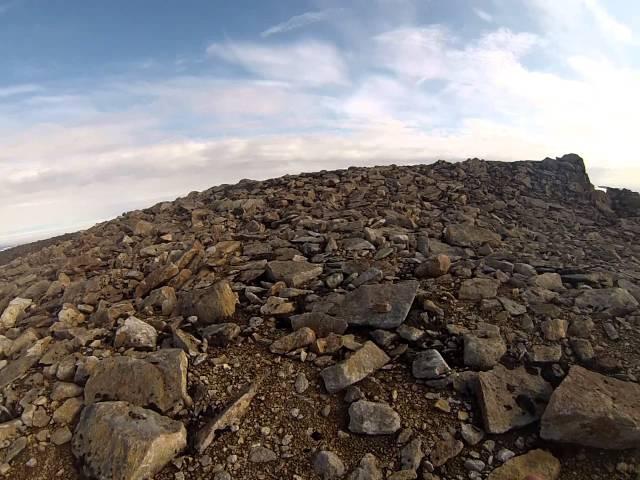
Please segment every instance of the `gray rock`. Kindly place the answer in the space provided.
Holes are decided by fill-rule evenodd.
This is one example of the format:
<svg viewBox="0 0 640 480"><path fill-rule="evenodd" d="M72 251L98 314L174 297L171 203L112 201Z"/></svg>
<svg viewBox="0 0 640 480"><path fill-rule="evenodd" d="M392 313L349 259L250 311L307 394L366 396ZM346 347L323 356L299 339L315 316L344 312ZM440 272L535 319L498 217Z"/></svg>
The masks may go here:
<svg viewBox="0 0 640 480"><path fill-rule="evenodd" d="M477 398L480 405L486 431L493 434L501 434L513 429L528 425L538 420L541 416L552 392L552 387L540 377L529 374L523 366L511 371L499 365L489 372L482 372L478 375L477 392Z"/></svg>
<svg viewBox="0 0 640 480"><path fill-rule="evenodd" d="M557 319L551 319L542 323L541 328L544 336L546 340L551 341L557 341L565 338L567 334L568 324L567 320Z"/></svg>
<svg viewBox="0 0 640 480"><path fill-rule="evenodd" d="M0 316L0 332L3 332L10 328L14 327L17 321L21 318L28 307L32 304L32 300L18 297L17 297L10 301Z"/></svg>
<svg viewBox="0 0 640 480"><path fill-rule="evenodd" d="M226 280L222 280L207 288L195 290L190 292L183 293L181 303L182 315L187 316L196 315L200 323L210 324L219 323L233 316L235 312L238 300L230 285Z"/></svg>
<svg viewBox="0 0 640 480"><path fill-rule="evenodd" d="M487 370L492 368L499 363L500 359L506 354L507 348L505 343L499 333L497 336L491 332L479 330L475 333L468 333L463 336L464 348L464 365L483 370Z"/></svg>
<svg viewBox="0 0 640 480"><path fill-rule="evenodd" d="M268 263L267 268L267 276L273 281L284 281L290 287L299 287L316 278L322 274L323 270L323 266L318 264L312 264L307 262L289 261L284 261L276 260Z"/></svg>
<svg viewBox="0 0 640 480"><path fill-rule="evenodd" d="M422 379L437 379L450 373L451 369L437 350L430 349L419 353L415 358L412 364L412 373L415 378Z"/></svg>
<svg viewBox="0 0 640 480"><path fill-rule="evenodd" d="M591 310L597 312L603 311L611 315L624 315L632 312L638 309L639 303L627 290L620 288L611 288L607 289L603 289L587 290L575 299L575 305L580 308Z"/></svg>
<svg viewBox="0 0 640 480"><path fill-rule="evenodd" d="M554 392L544 413L541 424L541 437L546 440L568 443L574 443L586 446L605 449L623 449L640 448L640 385L611 378L585 369L579 366L572 366L568 375Z"/></svg>
<svg viewBox="0 0 640 480"><path fill-rule="evenodd" d="M458 298L462 300L479 301L483 299L488 299L495 298L498 292L498 288L500 284L498 280L487 278L474 278L463 281L459 293Z"/></svg>
<svg viewBox="0 0 640 480"><path fill-rule="evenodd" d="M484 244L488 244L493 247L499 247L502 243L500 235L484 228L475 226L471 224L459 224L448 226L445 230L444 235L445 241L451 245L462 247L477 247Z"/></svg>
<svg viewBox="0 0 640 480"><path fill-rule="evenodd" d="M536 287L552 291L560 291L564 290L562 279L560 275L556 273L543 273L543 274L534 276L529 279L530 284Z"/></svg>
<svg viewBox="0 0 640 480"><path fill-rule="evenodd" d="M400 417L389 405L382 403L377 403L364 400L360 400L351 404L349 408L349 430L354 433L373 435L386 435L396 433L401 427Z"/></svg>
<svg viewBox="0 0 640 480"><path fill-rule="evenodd" d="M559 345L553 345L549 346L545 345L534 345L532 348L531 360L535 363L555 363L560 361L562 357L562 347Z"/></svg>
<svg viewBox="0 0 640 480"><path fill-rule="evenodd" d="M348 480L383 480L383 475L378 466L378 462L375 456L367 452L363 457L359 463L359 466L352 472L348 475Z"/></svg>
<svg viewBox="0 0 640 480"><path fill-rule="evenodd" d="M434 467L439 467L446 464L450 460L454 458L460 454L464 447L464 445L461 441L457 440L450 434L446 432L441 440L437 441L434 448L431 450L430 459Z"/></svg>
<svg viewBox="0 0 640 480"><path fill-rule="evenodd" d="M136 358L127 356L106 358L99 363L85 385L85 403L90 404L101 401L110 400L122 400L138 406L158 408L161 412L177 411L190 404L191 400L186 391L188 358L181 349L164 349L146 354L139 354Z"/></svg>
<svg viewBox="0 0 640 480"><path fill-rule="evenodd" d="M396 284L363 285L346 295L342 303L334 309L335 316L344 319L349 325L360 325L386 329L396 328L404 322L414 300L419 285L417 281L408 281Z"/></svg>
<svg viewBox="0 0 640 480"><path fill-rule="evenodd" d="M328 392L335 393L349 386L358 382L384 366L390 359L385 352L378 347L372 341L367 341L362 347L348 358L337 364L326 368L320 373Z"/></svg>
<svg viewBox="0 0 640 480"><path fill-rule="evenodd" d="M301 372L296 377L294 384L295 391L299 394L301 394L305 392L309 387L309 382L305 374Z"/></svg>
<svg viewBox="0 0 640 480"><path fill-rule="evenodd" d="M483 440L485 436L485 432L471 424L463 424L461 427L461 435L465 442L471 446L475 446Z"/></svg>
<svg viewBox="0 0 640 480"><path fill-rule="evenodd" d="M451 266L451 261L448 255L440 254L429 258L422 263L416 268L415 273L416 277L421 278L436 278L447 274Z"/></svg>
<svg viewBox="0 0 640 480"><path fill-rule="evenodd" d="M280 338L276 340L271 344L270 349L271 353L285 354L296 349L310 345L317 339L314 331L307 327L302 327L302 328Z"/></svg>
<svg viewBox="0 0 640 480"><path fill-rule="evenodd" d="M278 458L277 454L272 450L266 447L259 445L251 447L249 454L249 461L253 463L267 463L272 462L277 460Z"/></svg>
<svg viewBox="0 0 640 480"><path fill-rule="evenodd" d="M344 475L346 470L344 465L340 458L334 453L329 451L324 450L319 452L316 455L313 462L313 470L322 480L330 480L342 478Z"/></svg>
<svg viewBox="0 0 640 480"><path fill-rule="evenodd" d="M83 411L74 435L72 445L73 454L78 458L86 475L93 478L106 480L116 478L127 480L140 480L151 477L161 470L165 465L186 447L187 433L182 423L163 416L153 411L131 405L125 402L104 402L87 406Z"/></svg>
<svg viewBox="0 0 640 480"><path fill-rule="evenodd" d="M424 457L424 453L422 449L422 440L416 438L403 447L400 452L400 465L402 470L412 470L417 471L419 468Z"/></svg>
<svg viewBox="0 0 640 480"><path fill-rule="evenodd" d="M134 317L130 317L125 320L123 325L116 331L114 343L114 347L119 348L145 348L152 349L156 347L157 337L157 332L154 327L145 322Z"/></svg>
<svg viewBox="0 0 640 480"><path fill-rule="evenodd" d="M207 339L210 345L222 347L228 345L236 339L241 334L241 327L235 323L221 323L210 325L201 330L201 334L203 338Z"/></svg>
<svg viewBox="0 0 640 480"><path fill-rule="evenodd" d="M331 333L334 333L340 335L344 334L347 329L348 325L346 321L320 312L310 312L290 317L291 325L293 330L298 330L304 327L312 328L318 338L325 337Z"/></svg>

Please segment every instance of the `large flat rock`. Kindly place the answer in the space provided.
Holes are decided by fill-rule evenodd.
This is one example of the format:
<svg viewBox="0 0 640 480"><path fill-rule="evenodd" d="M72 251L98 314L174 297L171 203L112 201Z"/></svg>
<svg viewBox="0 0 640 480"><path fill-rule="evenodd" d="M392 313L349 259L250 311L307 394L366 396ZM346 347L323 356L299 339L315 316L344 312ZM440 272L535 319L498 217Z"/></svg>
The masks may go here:
<svg viewBox="0 0 640 480"><path fill-rule="evenodd" d="M292 261L286 261L276 260L268 263L267 268L267 274L270 279L274 281L284 281L290 287L299 287L312 280L322 274L323 270L323 266L306 262Z"/></svg>
<svg viewBox="0 0 640 480"><path fill-rule="evenodd" d="M176 412L191 402L186 390L188 360L186 354L180 349L166 349L145 354L139 354L135 357L124 356L107 358L101 361L89 378L85 387L85 403L89 404L107 400L122 400L138 406L155 408L163 412Z"/></svg>
<svg viewBox="0 0 640 480"><path fill-rule="evenodd" d="M99 403L87 406L82 413L73 438L72 451L81 464L83 472L89 477L101 480L139 480L151 478L186 447L187 433L182 423L163 416L153 411L119 401Z"/></svg>
<svg viewBox="0 0 640 480"><path fill-rule="evenodd" d="M344 319L348 324L368 326L376 328L389 329L397 328L404 322L415 298L419 284L417 281L408 281L395 284L381 284L363 285L346 295L342 303L335 308L333 313L338 317Z"/></svg>
<svg viewBox="0 0 640 480"><path fill-rule="evenodd" d="M489 476L487 480L555 480L559 478L561 467L560 462L549 452L542 450L533 450L525 454L515 457L509 460L503 465L494 470Z"/></svg>
<svg viewBox="0 0 640 480"><path fill-rule="evenodd" d="M526 426L538 420L541 416L552 393L552 387L541 377L529 374L523 366L511 371L499 364L490 371L479 373L476 391L482 414L486 431L493 434L501 434L513 429Z"/></svg>
<svg viewBox="0 0 640 480"><path fill-rule="evenodd" d="M568 375L554 392L542 418L541 427L541 435L543 439L576 444L605 449L621 449L640 448L640 385L611 378L585 369L579 366L573 366Z"/></svg>
<svg viewBox="0 0 640 480"><path fill-rule="evenodd" d="M390 359L387 354L372 342L368 341L357 351L348 358L337 364L326 368L320 374L324 381L326 389L331 393L337 392L349 386L358 382L377 370L383 367Z"/></svg>

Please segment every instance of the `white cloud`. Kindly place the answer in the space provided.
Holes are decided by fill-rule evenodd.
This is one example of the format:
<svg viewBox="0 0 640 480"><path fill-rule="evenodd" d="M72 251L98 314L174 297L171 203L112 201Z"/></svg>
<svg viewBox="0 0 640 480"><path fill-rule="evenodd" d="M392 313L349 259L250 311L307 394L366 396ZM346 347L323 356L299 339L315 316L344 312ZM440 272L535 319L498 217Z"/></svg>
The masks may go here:
<svg viewBox="0 0 640 480"><path fill-rule="evenodd" d="M37 92L42 90L42 87L32 84L22 84L18 85L0 86L0 98L5 97L9 97L17 95L27 94Z"/></svg>
<svg viewBox="0 0 640 480"><path fill-rule="evenodd" d="M603 33L612 37L619 42L628 43L633 42L633 33L631 28L611 16L598 0L583 0L584 4L587 9L593 16L597 24Z"/></svg>
<svg viewBox="0 0 640 480"><path fill-rule="evenodd" d="M208 47L207 52L210 56L215 57L236 65L253 74L265 79L304 84L309 86L342 85L348 83L347 67L339 51L331 44L315 41L305 41L292 44L268 45L249 43L236 43L214 44Z"/></svg>
<svg viewBox="0 0 640 480"><path fill-rule="evenodd" d="M326 9L328 10L306 12L300 15L293 16L286 21L273 26L262 32L261 35L264 38L268 37L272 35L284 33L305 27L309 25L330 19L333 16L344 10L345 9Z"/></svg>

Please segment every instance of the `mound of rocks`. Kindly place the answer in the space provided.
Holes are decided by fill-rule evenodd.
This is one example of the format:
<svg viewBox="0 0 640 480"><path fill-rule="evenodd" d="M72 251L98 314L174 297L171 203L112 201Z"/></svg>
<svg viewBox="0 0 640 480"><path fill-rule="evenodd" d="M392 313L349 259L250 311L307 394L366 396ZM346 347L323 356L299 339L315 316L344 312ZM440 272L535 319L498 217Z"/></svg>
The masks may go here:
<svg viewBox="0 0 640 480"><path fill-rule="evenodd" d="M594 189L578 155L509 164L471 159L460 163L347 169L223 185L126 214L82 232L2 254L0 269L0 475L137 480L236 479L491 479L631 478L640 474L640 260L638 195L625 191Z"/></svg>

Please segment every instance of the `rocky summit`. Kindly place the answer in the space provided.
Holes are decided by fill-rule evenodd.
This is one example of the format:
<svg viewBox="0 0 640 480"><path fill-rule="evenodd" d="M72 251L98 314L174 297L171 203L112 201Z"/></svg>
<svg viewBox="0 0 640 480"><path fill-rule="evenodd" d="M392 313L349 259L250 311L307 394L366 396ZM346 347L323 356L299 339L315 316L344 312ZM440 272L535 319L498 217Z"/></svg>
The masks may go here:
<svg viewBox="0 0 640 480"><path fill-rule="evenodd" d="M593 188L580 157L570 154L560 158L510 163L470 160L459 163L345 169L224 185L127 214L84 231L0 253L0 475L10 478L216 480L242 479L453 480L476 479L536 480L639 479L640 471L640 195L624 190Z"/></svg>

